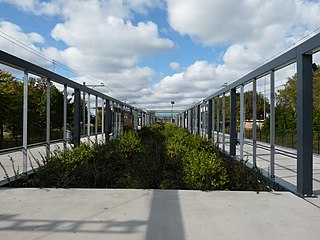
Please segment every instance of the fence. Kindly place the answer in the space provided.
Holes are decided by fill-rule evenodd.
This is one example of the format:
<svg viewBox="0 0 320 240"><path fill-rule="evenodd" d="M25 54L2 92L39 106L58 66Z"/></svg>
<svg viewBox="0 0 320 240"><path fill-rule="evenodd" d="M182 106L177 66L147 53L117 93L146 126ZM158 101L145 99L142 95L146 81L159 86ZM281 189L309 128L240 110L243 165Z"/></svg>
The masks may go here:
<svg viewBox="0 0 320 240"><path fill-rule="evenodd" d="M108 141L109 137L118 137L124 132L124 125L129 118L131 122L132 128L137 129L151 124L155 121L155 117L147 111L135 107L97 91L83 84L77 83L63 76L12 55L0 50L0 63L14 69L14 71L19 71L23 72L23 112L21 115L23 124L22 129L22 135L16 137L13 142L2 139L2 143L6 148L14 145L15 149L22 149L22 161L23 165L22 170L23 174L27 172L28 154L28 148L37 145L41 145L46 147L46 158L49 158L51 154L50 149L50 145L53 139L61 139L65 149L68 142L67 135L67 131L71 130L73 137L72 145L78 146L82 138L86 136L90 145L92 136L102 135L102 141ZM28 120L28 109L34 106L28 106L28 90L29 74L46 80L46 120L44 132L40 134L30 135ZM61 107L63 110L63 125L62 132L56 132L51 130L51 120L50 87L52 83L59 84L63 87L63 103ZM72 122L67 122L67 111L68 91L72 90L73 111ZM94 104L95 116L99 107L101 110L101 132L99 132L97 117L92 125L91 120L91 108ZM87 109L84 108L83 115L81 113L81 101L87 104ZM7 149L2 149L0 152L5 153ZM11 147L8 151L12 151Z"/></svg>
<svg viewBox="0 0 320 240"><path fill-rule="evenodd" d="M269 144L270 157L268 171L270 170L269 176L272 181L276 180L275 171L275 164L276 144L293 146L297 148L296 161L296 192L300 195L313 195L313 145L317 146L317 151L319 151L319 138L315 141L313 138L312 122L313 90L312 92L313 72L313 54L320 52L320 35L319 33L314 36L254 70L246 75L228 85L226 85L210 96L180 113L177 117L176 121L179 126L188 129L191 133L196 134L212 139L214 144L221 147L219 140L223 142L222 148L226 148L226 132L229 132L229 152L231 156L241 159L244 159L244 152L245 138L246 134L252 138L252 148L251 152L253 165L256 166L257 156L257 141L264 140ZM276 132L275 123L276 119L275 114L275 107L276 103L275 94L276 75L284 68L292 64L296 64L297 78L297 106L296 110L297 122L297 130L296 134L281 132ZM269 104L264 103L263 108L263 117L266 116L267 106L270 119L270 127L268 132L264 134L257 127L258 118L261 114L261 109L257 107L261 93L268 94L267 99ZM251 106L252 122L252 131L247 133L244 127L245 123L245 88L249 89L252 94ZM258 90L263 78L268 78L268 91L263 92ZM240 126L239 134L237 134L237 126ZM222 141L219 135L222 134ZM228 126L226 121L228 118ZM230 126L230 130L226 129ZM240 144L238 148L238 141Z"/></svg>

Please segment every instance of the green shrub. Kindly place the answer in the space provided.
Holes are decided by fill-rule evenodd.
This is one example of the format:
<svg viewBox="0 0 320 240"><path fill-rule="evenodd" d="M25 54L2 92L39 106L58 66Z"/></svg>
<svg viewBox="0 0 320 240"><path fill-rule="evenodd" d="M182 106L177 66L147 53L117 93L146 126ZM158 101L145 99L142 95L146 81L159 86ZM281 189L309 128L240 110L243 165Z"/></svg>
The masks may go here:
<svg viewBox="0 0 320 240"><path fill-rule="evenodd" d="M60 187L67 188L71 187L130 188L154 188L187 189L215 190L219 189L264 191L269 189L258 169L248 169L244 164L233 160L225 155L219 156L219 152L212 146L212 142L204 139L199 136L188 133L185 129L179 128L173 124L155 124L150 127L137 131L130 130L117 139L110 141L105 145L95 144L91 146L83 144L76 148L62 152L57 152L42 166L35 170L35 174L31 185L42 187Z"/></svg>
<svg viewBox="0 0 320 240"><path fill-rule="evenodd" d="M227 172L221 160L215 154L208 152L204 150L198 151L196 149L187 152L183 160L183 167L185 174L185 182L189 189L214 190L225 189L226 185L227 187L228 179Z"/></svg>

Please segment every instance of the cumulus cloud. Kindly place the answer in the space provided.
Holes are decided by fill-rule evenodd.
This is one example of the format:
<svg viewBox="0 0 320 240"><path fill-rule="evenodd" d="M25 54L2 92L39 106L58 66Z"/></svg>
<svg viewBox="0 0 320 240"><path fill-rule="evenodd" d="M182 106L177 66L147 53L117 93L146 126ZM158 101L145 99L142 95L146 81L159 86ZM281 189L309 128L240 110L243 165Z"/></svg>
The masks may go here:
<svg viewBox="0 0 320 240"><path fill-rule="evenodd" d="M172 49L174 44L170 39L159 37L158 26L152 21L133 23L131 20L132 16L132 12L138 12L142 14L147 14L147 10L152 7L163 7L163 1L153 0L154 1L138 0L130 1L126 0L122 1L115 0L101 1L48 1L47 4L56 6L56 11L51 13L44 11L44 2L33 0L26 1L17 1L7 2L15 5L24 11L35 13L31 8L36 8L40 11L36 15L46 15L59 14L62 21L54 26L51 32L52 38L57 41L63 41L67 47L64 49L59 49L52 47L34 47L44 43L43 37L39 34L33 32L29 33L24 32L19 26L7 23L10 27L2 30L24 43L29 47L37 49L42 53L54 59L63 63L79 72L88 76L86 80L79 77L75 78L76 81L97 81L104 82L107 88L98 90L104 91L113 96L121 97L121 99L132 97L141 97L142 94L147 95L152 91L148 88L150 81L155 78L155 71L149 67L137 66L141 59L147 56L164 52ZM10 42L0 41L5 44L10 48ZM32 61L29 57L18 55Z"/></svg>
<svg viewBox="0 0 320 240"><path fill-rule="evenodd" d="M238 1L234 0L226 1L218 1L204 0L200 2L196 0L185 1L181 0L167 0L168 20L172 28L183 36L188 35L195 43L208 47L227 46L222 56L222 63L217 64L204 61L197 61L181 72L163 78L154 88L155 96L167 93L176 94L189 102L199 101L220 88L223 83L230 83L261 64L269 60L284 49L294 45L300 39L309 32L317 28L320 20L320 5L318 1L288 0L280 1L274 0L266 1L260 0L256 1L248 0Z"/></svg>
<svg viewBox="0 0 320 240"><path fill-rule="evenodd" d="M272 33L284 36L292 32L292 30L302 24L310 29L317 27L317 23L320 19L318 2L310 2L298 0L284 0L280 2L276 0L271 0L267 1L259 0L254 1L248 0L236 1L238 0L220 1L202 0L201 2L194 0L187 1L181 0L168 0L168 12L169 22L172 28L182 34L188 35L195 41L207 46L213 46L217 44L227 44L241 43L255 39L259 39L265 34L266 28L283 31Z"/></svg>
<svg viewBox="0 0 320 240"><path fill-rule="evenodd" d="M51 1L29 0L22 1L16 0L0 0L16 6L21 10L35 14L49 16L58 15L60 22L51 30L51 35L54 40L64 42L67 47L63 49L45 46L45 39L37 32L25 32L18 26L4 21L0 22L0 30L9 34L33 49L37 50L90 77L76 79L80 82L85 81L89 83L104 82L107 88L99 90L118 98L136 102L146 107L155 108L169 108L171 99L176 101L175 107L185 107L206 97L218 89L226 82L230 83L258 65L263 63L283 49L293 44L311 30L317 28L320 21L320 1L293 0L244 0L240 1L232 0L227 1L197 0L121 0L89 1L61 0ZM174 50L174 43L171 39L161 37L156 23L149 21L135 23L136 13L147 16L151 8L158 8L166 10L168 14L168 21L172 29L184 36L188 36L197 44L215 49L222 46L226 47L221 55L221 61L217 63L201 59L196 60L189 66L183 67L177 62L168 62L168 67L176 72L169 76L165 76L156 84L154 80L158 73L149 67L138 66L141 60L148 56ZM18 49L11 43L0 40L0 47L17 53ZM24 57L29 60L30 56Z"/></svg>

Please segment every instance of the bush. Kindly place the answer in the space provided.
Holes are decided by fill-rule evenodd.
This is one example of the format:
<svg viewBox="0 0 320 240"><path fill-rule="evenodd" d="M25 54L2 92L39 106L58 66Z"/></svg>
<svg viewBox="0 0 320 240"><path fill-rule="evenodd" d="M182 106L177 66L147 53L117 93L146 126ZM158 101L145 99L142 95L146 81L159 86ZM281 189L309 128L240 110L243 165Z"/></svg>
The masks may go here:
<svg viewBox="0 0 320 240"><path fill-rule="evenodd" d="M217 158L215 154L208 152L204 150L199 151L194 149L195 150L188 151L183 159L183 167L185 174L185 182L189 189L214 190L225 189L226 185L227 187L228 179L227 172L223 164L221 159Z"/></svg>
<svg viewBox="0 0 320 240"><path fill-rule="evenodd" d="M219 156L219 152L213 147L211 142L189 133L184 129L177 127L173 124L156 124L138 131L130 130L117 139L110 141L104 145L96 144L90 147L84 144L74 149L55 153L49 161L35 170L35 174L31 185L42 187L60 187L67 188L71 187L146 188L185 189L218 190L226 189L231 190L253 190L258 191L269 190L260 172L256 169L250 170L244 164L233 160L225 155Z"/></svg>
<svg viewBox="0 0 320 240"><path fill-rule="evenodd" d="M74 187L115 187L115 180L121 167L120 154L115 154L114 149L111 150L111 146L115 146L114 142L110 142L110 145L94 145L91 147L85 144L81 144L79 147L62 152L56 152L49 161L45 162L45 164L36 169L35 172L33 184L40 187L61 187L65 188Z"/></svg>

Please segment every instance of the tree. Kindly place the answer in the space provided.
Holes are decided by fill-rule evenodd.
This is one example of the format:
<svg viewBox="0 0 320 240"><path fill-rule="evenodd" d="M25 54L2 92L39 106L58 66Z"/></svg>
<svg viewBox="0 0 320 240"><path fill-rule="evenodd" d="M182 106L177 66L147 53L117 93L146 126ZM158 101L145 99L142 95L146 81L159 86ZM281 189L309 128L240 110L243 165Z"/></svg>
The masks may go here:
<svg viewBox="0 0 320 240"><path fill-rule="evenodd" d="M10 133L16 140L16 146L18 143L18 136L22 135L23 121L23 83L17 79L10 73L0 70L0 147L3 147L4 132ZM29 78L28 85L28 129L29 143L31 140L35 141L44 140L45 135L46 123L47 84L46 80L39 78ZM57 89L55 85L51 84L50 86L51 102L50 116L51 120L51 129L59 129L61 132L63 125L63 99L64 101L63 93ZM70 122L73 117L73 107L71 103L71 99L67 99L68 115L67 121Z"/></svg>
<svg viewBox="0 0 320 240"><path fill-rule="evenodd" d="M276 95L276 105L275 109L276 113L276 129L287 130L285 129L296 130L296 121L297 117L296 113L297 103L297 75L295 74L287 80L286 84L284 85L284 89L278 91ZM315 131L320 131L320 72L319 68L313 73L313 127Z"/></svg>
<svg viewBox="0 0 320 240"><path fill-rule="evenodd" d="M22 107L23 97L23 84L15 79L15 77L8 72L0 70L0 126L1 132L0 137L1 141L0 142L0 146L2 147L4 136L5 127L6 128L11 131L13 136L16 138L19 133L22 132L22 112L23 105Z"/></svg>

